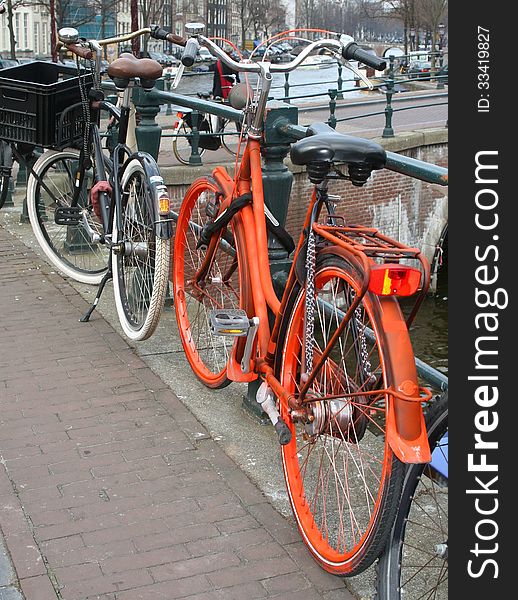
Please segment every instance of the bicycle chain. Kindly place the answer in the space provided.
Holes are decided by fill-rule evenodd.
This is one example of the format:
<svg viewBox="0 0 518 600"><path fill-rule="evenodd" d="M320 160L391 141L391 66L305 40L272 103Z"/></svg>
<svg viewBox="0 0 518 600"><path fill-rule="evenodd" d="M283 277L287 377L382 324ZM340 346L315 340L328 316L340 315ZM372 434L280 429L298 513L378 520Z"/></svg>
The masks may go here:
<svg viewBox="0 0 518 600"><path fill-rule="evenodd" d="M313 368L314 342L314 323L315 301L315 282L316 244L314 230L310 230L307 241L306 258L306 285L305 308L305 329L304 334L305 364L306 372L309 376Z"/></svg>
<svg viewBox="0 0 518 600"><path fill-rule="evenodd" d="M371 380L372 376L372 366L368 357L368 353L365 332L365 324L362 318L362 310L360 304L355 310L354 317L358 331L358 335L360 343L360 359L363 372L367 377L367 380ZM353 300L355 295L353 291Z"/></svg>
<svg viewBox="0 0 518 600"><path fill-rule="evenodd" d="M82 74L80 66L80 61L79 57L76 57L76 62L79 84L83 115L85 125L83 139L83 148L85 157L89 157L88 145L90 125L90 119L91 117L88 96L86 89L86 81L88 69L85 68ZM97 90L101 90L101 79L100 74L96 71L94 59L89 59L89 71L92 75L93 85L93 89Z"/></svg>
<svg viewBox="0 0 518 600"><path fill-rule="evenodd" d="M83 138L83 149L85 158L89 156L88 149L88 145L90 125L90 109L88 97L86 90L86 68L84 74L81 73L80 62L79 57L77 57L76 61L80 92L82 107L84 122L85 124ZM93 61L90 61L90 68L94 73L93 65Z"/></svg>

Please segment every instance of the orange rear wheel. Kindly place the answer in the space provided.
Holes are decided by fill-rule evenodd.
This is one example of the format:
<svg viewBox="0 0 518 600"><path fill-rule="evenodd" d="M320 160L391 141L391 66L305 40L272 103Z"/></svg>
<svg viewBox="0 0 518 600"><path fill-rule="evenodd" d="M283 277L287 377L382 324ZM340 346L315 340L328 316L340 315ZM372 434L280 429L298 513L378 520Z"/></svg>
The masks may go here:
<svg viewBox="0 0 518 600"><path fill-rule="evenodd" d="M367 294L357 308L310 386L304 415L293 416L287 405L281 405L281 415L292 431L292 441L282 448L283 467L290 501L299 529L308 548L323 568L337 575L352 576L366 569L380 554L396 513L402 482L403 466L393 454L385 438L385 418L388 399L384 393L362 396L359 392L387 388L390 384L390 349L379 326L383 305L377 297ZM317 257L315 287L313 359L309 361L315 368L324 349L341 322L348 307L359 290L354 272L343 258L327 254ZM279 339L283 340L278 349L276 371L284 387L292 394L297 395L306 379L305 369L307 349L304 342L305 302L305 288L296 282L292 289ZM413 360L413 356L398 356L398 360Z"/></svg>

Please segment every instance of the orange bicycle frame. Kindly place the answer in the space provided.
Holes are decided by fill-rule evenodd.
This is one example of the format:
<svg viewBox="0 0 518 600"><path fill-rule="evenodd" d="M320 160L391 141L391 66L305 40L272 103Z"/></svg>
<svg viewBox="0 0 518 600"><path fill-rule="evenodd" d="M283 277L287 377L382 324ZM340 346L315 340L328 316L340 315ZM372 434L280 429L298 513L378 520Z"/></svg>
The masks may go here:
<svg viewBox="0 0 518 600"><path fill-rule="evenodd" d="M213 175L224 193L220 211L229 207L233 199L247 193L252 193L252 204L243 207L239 212L245 233L244 238L246 259L249 265L251 297L255 316L259 317L256 358L252 360L251 373L243 373L233 350L227 370L228 377L235 381L250 381L261 375L276 395L294 409L304 404L304 396L311 383L311 376L304 387L300 399L290 396L275 376L273 370L273 365L278 335L288 296L294 277L294 259L282 300L278 299L272 284L268 254L267 234L265 218L260 142L249 138L245 147L235 181L223 167L215 167ZM404 462L428 462L431 458L421 404L432 395L418 386L415 364L402 364L409 361L397 361L400 346L402 355L409 353L407 327L401 315L399 305L394 297L382 299L383 307L381 325L386 336L390 336L392 347L396 347L395 358L387 368L394 386L386 390L374 390L377 395L385 393L389 399L387 403L387 440L396 456ZM342 256L364 276L361 292L348 310L342 322L343 328L367 291L371 261L361 247L345 241L325 228L315 223L312 228L320 236L332 243L325 251ZM317 199L314 192L306 214L304 229L309 227L312 211ZM333 344L334 338L323 352L314 368L314 373L318 372ZM271 331L268 316L268 308L276 317ZM297 257L304 240L301 234L295 253ZM427 270L424 260L425 282ZM334 337L342 332L339 327Z"/></svg>

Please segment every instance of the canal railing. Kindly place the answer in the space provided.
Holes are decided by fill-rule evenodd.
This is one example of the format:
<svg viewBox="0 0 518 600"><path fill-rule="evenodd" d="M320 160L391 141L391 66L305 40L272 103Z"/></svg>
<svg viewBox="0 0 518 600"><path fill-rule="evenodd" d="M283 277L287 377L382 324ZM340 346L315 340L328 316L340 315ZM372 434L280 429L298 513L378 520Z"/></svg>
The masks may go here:
<svg viewBox="0 0 518 600"><path fill-rule="evenodd" d="M360 85L344 89L343 66L338 64L338 80L319 82L319 85L332 84L337 86L327 90L294 96L289 94L291 89L315 85L311 83L290 84L288 76L283 87L286 95L272 99L306 111L328 109L326 122L335 129L338 123L382 115L385 119L382 138L395 138L394 114L403 111L428 108L447 104L448 93L443 91L433 91L428 87L427 93L416 95L412 99L407 96L399 96L402 86L415 83L436 82L436 89L444 89L444 83L447 79L447 75L439 75L441 66L427 74L420 74L415 79L401 72L401 65L405 63L406 57L396 57L390 56L388 69L383 77L375 77L373 90L377 90L384 96L376 99L341 102L349 92L368 91L368 87ZM199 129L205 113L221 116L228 120L238 121L242 120L242 113L220 103L212 102L188 95L170 91L171 77L166 77L158 81L153 91L144 93L136 87L134 100L141 123L140 130L141 134L155 140L154 148L157 139L178 137L187 138L191 148L189 164L196 166L203 164L200 149L203 137L239 136L238 132L206 132ZM175 133L169 128L162 130L155 120L165 105L165 116L172 115L171 107L176 105L190 109L192 126L190 133ZM338 116L337 111L351 110L378 103L385 104L381 109L352 115ZM309 100L328 96L327 104L314 106L294 104L295 100ZM107 90L115 90L114 85L107 81L102 83ZM441 52L435 63L442 66L443 55ZM405 105L394 106L394 103L402 104L403 99ZM424 104L422 100L431 100Z"/></svg>

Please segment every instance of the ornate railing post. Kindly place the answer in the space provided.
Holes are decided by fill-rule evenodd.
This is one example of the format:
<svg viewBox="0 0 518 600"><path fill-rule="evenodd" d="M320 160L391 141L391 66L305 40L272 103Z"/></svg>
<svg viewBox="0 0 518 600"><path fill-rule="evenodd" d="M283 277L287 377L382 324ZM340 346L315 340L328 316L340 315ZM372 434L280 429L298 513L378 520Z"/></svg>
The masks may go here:
<svg viewBox="0 0 518 600"><path fill-rule="evenodd" d="M331 127L335 129L337 124L336 111L336 100L339 92L335 89L329 89L328 94L330 98L329 103L329 117L327 122Z"/></svg>
<svg viewBox="0 0 518 600"><path fill-rule="evenodd" d="M437 85L436 89L445 89L444 80L444 76L441 72L443 65L443 52L441 49L439 52L439 70L437 74Z"/></svg>
<svg viewBox="0 0 518 600"><path fill-rule="evenodd" d="M386 89L387 87L386 96L385 121L385 126L382 135L383 138L390 138L394 137L394 131L392 125L393 108L392 107L392 97L394 93L394 56L390 55L389 58L389 70L388 77L386 80Z"/></svg>
<svg viewBox="0 0 518 600"><path fill-rule="evenodd" d="M338 68L337 91L338 92L336 98L339 99L343 99L343 81L342 75L343 67L341 63L336 63L338 64Z"/></svg>
<svg viewBox="0 0 518 600"><path fill-rule="evenodd" d="M287 71L284 75L285 77L284 90L285 102L290 103L289 93L290 91L289 77L289 73Z"/></svg>
<svg viewBox="0 0 518 600"><path fill-rule="evenodd" d="M168 71L165 76L165 81L166 91L170 92L171 88L171 75ZM174 113L172 113L171 103L167 101L166 106L166 110L165 114L166 116L170 116Z"/></svg>
<svg viewBox="0 0 518 600"><path fill-rule="evenodd" d="M136 139L139 150L150 153L157 161L159 153L162 129L156 121L156 117L160 112L160 103L154 93L154 90L146 91L139 87L135 87L133 94L133 101L140 120L135 130ZM164 79L158 79L155 84L156 89L163 90L164 86Z"/></svg>
<svg viewBox="0 0 518 600"><path fill-rule="evenodd" d="M192 133L191 142L191 153L189 157L189 164L195 166L202 165L202 159L199 150L200 133L199 126L202 116L200 112L196 110L192 110L190 114L191 118Z"/></svg>

